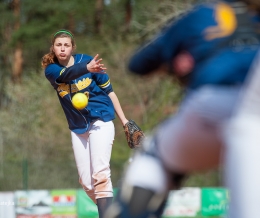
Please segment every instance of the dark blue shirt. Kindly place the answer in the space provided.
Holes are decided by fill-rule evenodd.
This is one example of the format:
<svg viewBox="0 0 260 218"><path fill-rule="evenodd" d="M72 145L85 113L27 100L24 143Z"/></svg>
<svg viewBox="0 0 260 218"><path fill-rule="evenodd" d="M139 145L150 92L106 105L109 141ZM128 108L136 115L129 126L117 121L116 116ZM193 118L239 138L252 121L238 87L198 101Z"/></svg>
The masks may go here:
<svg viewBox="0 0 260 218"><path fill-rule="evenodd" d="M111 83L108 75L99 73L89 73L85 65L90 62L93 58L90 56L82 54L73 55L75 63L73 66L67 68L63 66L58 63L51 64L46 67L45 72L46 77L57 92L58 97L61 105L63 109L69 125L69 129L76 133L81 134L89 130L90 123L98 119L106 122L115 119L115 112L113 104L108 94L113 91ZM74 108L71 102L72 96L79 92L84 93L89 97L88 105L82 110L78 110Z"/></svg>
<svg viewBox="0 0 260 218"><path fill-rule="evenodd" d="M209 3L201 4L196 6L173 22L153 40L148 44L134 53L129 62L129 70L137 74L146 74L155 70L164 64L172 68L172 60L182 51L188 51L193 57L195 61L195 65L193 70L189 76L188 88L194 89L206 84L223 85L234 85L243 83L253 60L259 47L259 38L255 45L246 43L250 41L240 41L233 38L238 28L238 21L233 9L225 2L220 2L214 3ZM253 16L249 18L252 25L259 25L259 17ZM230 39L229 45L224 42Z"/></svg>

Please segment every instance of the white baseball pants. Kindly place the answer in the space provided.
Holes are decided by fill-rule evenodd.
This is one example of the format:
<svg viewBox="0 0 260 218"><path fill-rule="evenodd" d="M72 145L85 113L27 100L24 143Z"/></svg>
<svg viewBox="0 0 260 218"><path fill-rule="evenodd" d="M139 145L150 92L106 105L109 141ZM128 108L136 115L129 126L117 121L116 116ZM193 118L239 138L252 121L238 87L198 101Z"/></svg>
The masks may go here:
<svg viewBox="0 0 260 218"><path fill-rule="evenodd" d="M73 150L78 171L79 177L79 181L83 188L87 194L93 201L95 203L97 198L113 197L113 191L111 179L110 161L112 149L113 142L115 134L115 130L113 122L105 122L98 120L91 124L91 127L89 131L83 134L78 134L71 132Z"/></svg>

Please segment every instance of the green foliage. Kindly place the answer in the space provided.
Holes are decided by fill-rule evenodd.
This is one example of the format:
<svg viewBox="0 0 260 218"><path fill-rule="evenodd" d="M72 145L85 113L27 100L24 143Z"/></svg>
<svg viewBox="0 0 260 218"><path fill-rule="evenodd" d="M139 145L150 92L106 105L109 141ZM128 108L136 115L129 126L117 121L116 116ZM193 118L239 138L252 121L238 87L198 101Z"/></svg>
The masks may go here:
<svg viewBox="0 0 260 218"><path fill-rule="evenodd" d="M63 186L69 188L72 184L77 185L77 173L72 152L70 136L64 114L60 107L55 93L43 75L32 74L23 78L23 84L14 86L10 82L7 88L10 101L8 108L4 109L0 111L0 121L5 124L1 126L0 132L3 143L3 147L0 159L2 164L2 173L0 177L0 190L22 189L22 161L27 158L28 162L29 177L28 182L30 188L47 188Z"/></svg>

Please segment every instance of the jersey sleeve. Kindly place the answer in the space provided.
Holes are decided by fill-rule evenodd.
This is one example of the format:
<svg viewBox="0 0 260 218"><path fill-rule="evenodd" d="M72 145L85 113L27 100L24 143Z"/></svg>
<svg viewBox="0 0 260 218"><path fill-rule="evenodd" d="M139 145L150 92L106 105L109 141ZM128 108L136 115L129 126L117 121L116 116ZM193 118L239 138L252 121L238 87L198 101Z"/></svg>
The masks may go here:
<svg viewBox="0 0 260 218"><path fill-rule="evenodd" d="M49 81L54 88L56 89L58 87L58 83L57 85L56 80L62 73L62 72L66 70L66 68L64 67L62 67L56 64L51 64L47 66L45 70L45 76Z"/></svg>
<svg viewBox="0 0 260 218"><path fill-rule="evenodd" d="M90 61L88 60L89 61L84 61L80 63L78 63L72 66L67 68L65 67L63 67L57 64L51 64L46 67L45 71L45 75L46 77L50 82L54 88L57 88L60 83L68 82L74 79L78 78L83 75L90 72L86 69L86 64Z"/></svg>
<svg viewBox="0 0 260 218"><path fill-rule="evenodd" d="M105 92L108 94L111 92L113 92L112 83L111 85L110 79L108 75L109 74L93 73L93 78L98 86Z"/></svg>
<svg viewBox="0 0 260 218"><path fill-rule="evenodd" d="M90 62L88 61L83 61L83 62L75 64L72 66L68 68L65 68L65 71L64 69L56 80L56 83L61 83L68 82L72 80L76 79L89 72L86 67L86 65Z"/></svg>
<svg viewBox="0 0 260 218"><path fill-rule="evenodd" d="M187 30L189 23L189 15L185 13L169 23L165 28L148 43L140 48L133 54L128 63L128 69L133 73L143 75L147 74L153 71L158 69L162 64L168 64L172 57L177 54L183 41L189 36L189 31Z"/></svg>

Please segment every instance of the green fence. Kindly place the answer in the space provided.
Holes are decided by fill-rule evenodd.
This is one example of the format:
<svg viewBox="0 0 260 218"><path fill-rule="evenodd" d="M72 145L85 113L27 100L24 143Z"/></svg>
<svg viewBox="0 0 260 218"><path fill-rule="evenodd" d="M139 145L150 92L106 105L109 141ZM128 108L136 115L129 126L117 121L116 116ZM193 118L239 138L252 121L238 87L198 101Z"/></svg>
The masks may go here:
<svg viewBox="0 0 260 218"><path fill-rule="evenodd" d="M0 217L17 218L65 218L98 218L98 212L97 207L82 189L56 189L52 190L19 190L12 192L0 192L0 201L1 205L0 210ZM187 187L180 190L172 191L170 192L166 206L163 215L164 218L186 218L190 217L199 218L224 218L227 213L229 198L228 191L224 188L211 188ZM114 191L115 196L118 190L116 187Z"/></svg>

